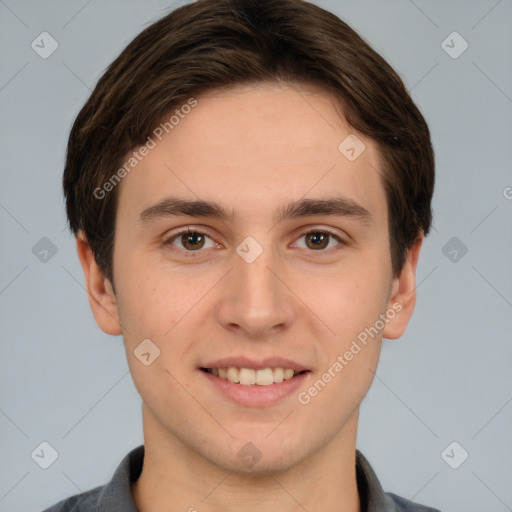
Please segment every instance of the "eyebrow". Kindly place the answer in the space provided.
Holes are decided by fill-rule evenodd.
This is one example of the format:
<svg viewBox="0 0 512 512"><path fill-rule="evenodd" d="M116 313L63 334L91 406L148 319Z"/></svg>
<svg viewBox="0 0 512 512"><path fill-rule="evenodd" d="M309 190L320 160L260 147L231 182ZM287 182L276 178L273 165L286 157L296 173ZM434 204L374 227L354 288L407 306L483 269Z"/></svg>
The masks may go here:
<svg viewBox="0 0 512 512"><path fill-rule="evenodd" d="M323 215L352 218L364 224L372 224L373 220L372 216L366 208L352 199L338 196L327 199L304 199L290 203L278 211L275 221L279 223L284 221L308 216ZM164 218L178 216L205 217L213 218L228 222L233 222L235 216L234 211L230 212L220 205L214 202L202 200L188 200L172 197L168 197L143 210L140 215L140 219L143 223L147 223Z"/></svg>

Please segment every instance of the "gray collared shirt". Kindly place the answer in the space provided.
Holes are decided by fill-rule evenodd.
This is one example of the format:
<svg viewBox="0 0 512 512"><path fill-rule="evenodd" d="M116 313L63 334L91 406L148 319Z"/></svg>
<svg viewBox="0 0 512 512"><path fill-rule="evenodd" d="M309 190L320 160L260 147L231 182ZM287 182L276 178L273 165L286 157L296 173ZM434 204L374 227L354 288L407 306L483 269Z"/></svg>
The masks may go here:
<svg viewBox="0 0 512 512"><path fill-rule="evenodd" d="M131 493L131 484L137 480L142 470L144 455L144 446L141 445L130 452L121 462L109 483L66 499L43 511L44 512L137 512ZM385 493L369 463L360 451L356 451L356 468L357 482L361 503L361 512L439 512L439 510L415 503L391 493Z"/></svg>

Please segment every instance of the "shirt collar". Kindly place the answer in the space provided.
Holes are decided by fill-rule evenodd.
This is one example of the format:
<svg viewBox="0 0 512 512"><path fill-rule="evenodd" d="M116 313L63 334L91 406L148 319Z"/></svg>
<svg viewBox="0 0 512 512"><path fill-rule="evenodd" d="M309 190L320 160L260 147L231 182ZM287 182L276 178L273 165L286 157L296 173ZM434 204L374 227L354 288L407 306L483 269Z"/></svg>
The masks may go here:
<svg viewBox="0 0 512 512"><path fill-rule="evenodd" d="M361 504L361 512L394 512L398 510L394 501L383 489L376 475L368 461L359 450L356 450L356 475L357 483Z"/></svg>

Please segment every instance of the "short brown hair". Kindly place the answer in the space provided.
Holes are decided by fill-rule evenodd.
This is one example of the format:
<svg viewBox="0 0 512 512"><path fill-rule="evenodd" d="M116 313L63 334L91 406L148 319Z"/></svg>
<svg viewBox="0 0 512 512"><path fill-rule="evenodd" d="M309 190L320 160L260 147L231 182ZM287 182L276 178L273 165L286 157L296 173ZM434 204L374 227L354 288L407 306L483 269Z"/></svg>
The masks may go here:
<svg viewBox="0 0 512 512"><path fill-rule="evenodd" d="M209 90L265 82L308 83L321 86L338 100L350 125L376 141L381 159L383 184L388 202L390 247L394 275L399 275L407 253L422 230L427 235L431 224L431 202L434 185L434 156L428 126L396 72L352 29L335 15L303 0L199 0L176 9L141 32L109 66L75 120L69 137L63 183L70 229L76 235L83 230L104 275L112 281L113 275L112 261L118 191L114 186L102 200L95 194L119 169L129 151L143 144L165 115L191 98Z"/></svg>

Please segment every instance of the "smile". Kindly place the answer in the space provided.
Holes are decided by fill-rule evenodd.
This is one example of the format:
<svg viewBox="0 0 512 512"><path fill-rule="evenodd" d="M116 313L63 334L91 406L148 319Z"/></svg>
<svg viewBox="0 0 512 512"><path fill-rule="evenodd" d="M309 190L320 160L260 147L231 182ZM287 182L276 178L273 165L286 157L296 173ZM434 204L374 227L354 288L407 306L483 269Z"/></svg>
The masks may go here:
<svg viewBox="0 0 512 512"><path fill-rule="evenodd" d="M200 368L205 372L235 384L239 384L247 386L255 385L262 386L267 386L289 380L298 375L306 372L307 370L300 371L289 368L284 368L280 367L274 368L269 367L261 369L228 367L226 368Z"/></svg>

